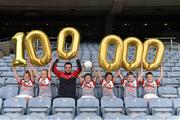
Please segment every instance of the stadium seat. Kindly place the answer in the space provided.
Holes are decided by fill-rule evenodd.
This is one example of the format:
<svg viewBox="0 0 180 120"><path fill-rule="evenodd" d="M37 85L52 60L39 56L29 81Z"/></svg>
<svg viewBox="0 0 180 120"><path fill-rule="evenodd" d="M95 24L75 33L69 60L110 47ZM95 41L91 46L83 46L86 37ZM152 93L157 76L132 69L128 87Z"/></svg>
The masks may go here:
<svg viewBox="0 0 180 120"><path fill-rule="evenodd" d="M10 120L42 120L41 116L37 115L26 115L22 116L14 117Z"/></svg>
<svg viewBox="0 0 180 120"><path fill-rule="evenodd" d="M148 113L147 105L147 101L142 98L127 98L124 100L125 106L126 114L134 118L134 117L142 115L147 115Z"/></svg>
<svg viewBox="0 0 180 120"><path fill-rule="evenodd" d="M98 115L99 115L99 100L96 98L79 98L77 101L77 114L79 115L81 113L90 113L94 114L94 113Z"/></svg>
<svg viewBox="0 0 180 120"><path fill-rule="evenodd" d="M38 98L33 98L29 100L28 104L27 113L29 115L33 115L44 116L49 115L51 108L51 98L42 98L36 97Z"/></svg>
<svg viewBox="0 0 180 120"><path fill-rule="evenodd" d="M174 111L176 115L180 116L180 98L175 98L177 99L173 99L173 105Z"/></svg>
<svg viewBox="0 0 180 120"><path fill-rule="evenodd" d="M0 87L2 87L5 83L5 78L0 78Z"/></svg>
<svg viewBox="0 0 180 120"><path fill-rule="evenodd" d="M105 116L111 116L112 120L113 118L118 116L118 118L121 114L125 114L124 113L123 101L121 99L117 98L112 98L102 97L101 100L101 107L102 117L105 118L107 117Z"/></svg>
<svg viewBox="0 0 180 120"><path fill-rule="evenodd" d="M122 116L117 116L113 118L110 116L111 117L107 116L104 120L135 120L131 117L126 115L120 115Z"/></svg>
<svg viewBox="0 0 180 120"><path fill-rule="evenodd" d="M174 98L178 97L178 92L176 88L172 87L170 87L162 86L158 88L158 92L160 97L167 98Z"/></svg>
<svg viewBox="0 0 180 120"><path fill-rule="evenodd" d="M180 116L170 116L165 119L166 120L180 120Z"/></svg>
<svg viewBox="0 0 180 120"><path fill-rule="evenodd" d="M9 116L1 115L0 116L0 120L11 120L11 118Z"/></svg>
<svg viewBox="0 0 180 120"><path fill-rule="evenodd" d="M8 98L10 99L6 99L4 102L3 108L2 110L2 114L5 115L12 117L23 115L25 114L26 110L26 104L27 106L26 101L24 98Z"/></svg>
<svg viewBox="0 0 180 120"><path fill-rule="evenodd" d="M99 116L95 115L86 114L84 115L78 115L77 118L76 116L74 120L101 120L103 119Z"/></svg>
<svg viewBox="0 0 180 120"><path fill-rule="evenodd" d="M138 116L133 119L135 120L165 120L157 116L144 115L142 116Z"/></svg>
<svg viewBox="0 0 180 120"><path fill-rule="evenodd" d="M52 114L60 116L62 116L67 119L71 119L74 118L75 114L75 100L72 98L55 98L53 101L52 110Z"/></svg>
<svg viewBox="0 0 180 120"><path fill-rule="evenodd" d="M162 82L161 80L161 85L164 86L177 87L179 86L179 80L176 78L163 78Z"/></svg>
<svg viewBox="0 0 180 120"><path fill-rule="evenodd" d="M8 77L5 82L5 85L17 85L17 83L16 79L12 77Z"/></svg>
<svg viewBox="0 0 180 120"><path fill-rule="evenodd" d="M9 98L17 96L18 92L18 86L14 85L7 85L0 88L0 98L6 99Z"/></svg>
<svg viewBox="0 0 180 120"><path fill-rule="evenodd" d="M42 120L75 120L68 115L70 114L66 114L66 113L62 115L52 115L44 117L42 117Z"/></svg>
<svg viewBox="0 0 180 120"><path fill-rule="evenodd" d="M167 98L158 98L154 99L150 99L149 102L149 107L150 111L153 116L158 116L163 118L164 119L167 117L172 115L173 113L173 108L172 110L173 105L172 104L172 100Z"/></svg>

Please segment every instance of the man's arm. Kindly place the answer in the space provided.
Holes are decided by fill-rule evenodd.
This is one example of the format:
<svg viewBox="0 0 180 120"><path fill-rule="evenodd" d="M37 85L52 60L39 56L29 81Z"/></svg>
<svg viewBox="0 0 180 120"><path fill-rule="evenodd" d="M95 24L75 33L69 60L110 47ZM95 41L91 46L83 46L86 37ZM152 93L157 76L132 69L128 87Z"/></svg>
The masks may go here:
<svg viewBox="0 0 180 120"><path fill-rule="evenodd" d="M76 61L78 69L73 72L72 74L76 77L78 77L78 74L82 71L82 67L80 61L80 59L76 59Z"/></svg>
<svg viewBox="0 0 180 120"><path fill-rule="evenodd" d="M58 69L57 65L59 61L59 59L56 59L54 63L53 62L52 70L54 74L58 77L60 77L63 72Z"/></svg>

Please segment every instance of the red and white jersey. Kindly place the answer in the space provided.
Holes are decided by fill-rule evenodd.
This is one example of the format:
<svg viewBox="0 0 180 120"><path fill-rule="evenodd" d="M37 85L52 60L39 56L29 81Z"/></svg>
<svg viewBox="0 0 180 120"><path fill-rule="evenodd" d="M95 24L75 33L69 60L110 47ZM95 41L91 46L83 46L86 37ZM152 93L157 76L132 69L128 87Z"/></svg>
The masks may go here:
<svg viewBox="0 0 180 120"><path fill-rule="evenodd" d="M104 80L102 81L103 95L105 97L115 97L114 90L113 92L114 85L113 81L106 82L108 81Z"/></svg>
<svg viewBox="0 0 180 120"><path fill-rule="evenodd" d="M105 87L111 89L115 86L114 85L113 81L106 82L108 81L104 80L102 82L102 87Z"/></svg>
<svg viewBox="0 0 180 120"><path fill-rule="evenodd" d="M82 96L94 96L94 92L95 82L93 81L87 82L83 80L82 84L81 82L82 92Z"/></svg>
<svg viewBox="0 0 180 120"><path fill-rule="evenodd" d="M35 82L31 80L28 81L23 79L21 81L20 79L19 85L22 86L33 87L33 86Z"/></svg>
<svg viewBox="0 0 180 120"><path fill-rule="evenodd" d="M142 80L142 84L144 89L144 94L149 94L150 93L157 94L157 88L160 84L160 81L158 80L156 80L152 82L147 82L147 80L145 81L146 80Z"/></svg>
<svg viewBox="0 0 180 120"><path fill-rule="evenodd" d="M51 84L50 80L51 82L51 80L48 76L44 81L41 76L39 79L39 86L47 86Z"/></svg>
<svg viewBox="0 0 180 120"><path fill-rule="evenodd" d="M22 80L21 79L19 83L20 87L20 91L19 94L29 95L30 96L34 96L34 84L35 82L31 80L27 81L23 79Z"/></svg>
<svg viewBox="0 0 180 120"><path fill-rule="evenodd" d="M81 87L84 88L94 88L95 86L95 82L93 81L89 82L85 82L84 79L82 83L81 82Z"/></svg>

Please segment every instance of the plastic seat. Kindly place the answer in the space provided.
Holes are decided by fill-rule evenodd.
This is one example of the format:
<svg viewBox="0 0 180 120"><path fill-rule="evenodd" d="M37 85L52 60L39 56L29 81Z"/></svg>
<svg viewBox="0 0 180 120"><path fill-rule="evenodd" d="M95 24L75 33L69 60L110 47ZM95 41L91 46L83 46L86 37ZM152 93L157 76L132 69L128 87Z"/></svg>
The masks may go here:
<svg viewBox="0 0 180 120"><path fill-rule="evenodd" d="M2 108L2 113L3 115L7 115L12 117L17 116L24 115L26 111L26 100L22 98L9 98L8 100L7 98L4 102L3 109Z"/></svg>
<svg viewBox="0 0 180 120"><path fill-rule="evenodd" d="M5 99L17 96L18 92L18 86L14 85L7 85L0 88L0 97L4 99Z"/></svg>
<svg viewBox="0 0 180 120"><path fill-rule="evenodd" d="M79 98L77 101L77 114L84 113L93 113L99 115L99 100L96 98Z"/></svg>
<svg viewBox="0 0 180 120"><path fill-rule="evenodd" d="M127 98L123 101L125 101L125 106L126 114L134 118L134 117L142 115L147 115L148 113L147 105L147 101L142 98Z"/></svg>
<svg viewBox="0 0 180 120"><path fill-rule="evenodd" d="M158 90L159 96L165 98L174 98L178 97L178 93L176 88L172 87L161 86L163 87L159 87Z"/></svg>
<svg viewBox="0 0 180 120"><path fill-rule="evenodd" d="M117 98L108 98L102 97L101 100L101 110L103 118L106 118L106 116L112 116L112 118L119 116L124 113L123 101L121 99Z"/></svg>
<svg viewBox="0 0 180 120"><path fill-rule="evenodd" d="M75 100L72 98L57 98L53 100L52 110L52 114L62 116L63 116L65 117L65 115L67 120L69 118L70 119L74 118L75 114Z"/></svg>
<svg viewBox="0 0 180 120"><path fill-rule="evenodd" d="M27 111L28 116L29 115L33 115L44 116L49 115L51 108L51 98L40 98L36 97L38 98L33 98L29 100Z"/></svg>
<svg viewBox="0 0 180 120"><path fill-rule="evenodd" d="M144 115L142 116L138 116L133 119L135 120L165 120L157 116Z"/></svg>
<svg viewBox="0 0 180 120"><path fill-rule="evenodd" d="M172 110L173 105L172 104L172 100L167 98L158 98L154 99L150 99L149 102L149 107L150 111L153 116L158 116L163 118L164 119L167 117L172 115L173 113L173 108Z"/></svg>

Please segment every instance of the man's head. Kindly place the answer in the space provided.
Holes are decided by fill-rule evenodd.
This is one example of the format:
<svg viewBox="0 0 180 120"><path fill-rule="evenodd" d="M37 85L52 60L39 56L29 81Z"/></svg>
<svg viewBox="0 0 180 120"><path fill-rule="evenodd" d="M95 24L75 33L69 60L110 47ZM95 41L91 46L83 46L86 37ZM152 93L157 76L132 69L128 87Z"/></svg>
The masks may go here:
<svg viewBox="0 0 180 120"><path fill-rule="evenodd" d="M64 66L65 73L71 73L72 68L72 64L70 62L66 62Z"/></svg>
<svg viewBox="0 0 180 120"><path fill-rule="evenodd" d="M128 82L132 82L134 79L134 73L130 71L127 73L127 80Z"/></svg>
<svg viewBox="0 0 180 120"><path fill-rule="evenodd" d="M147 82L152 82L153 80L153 76L152 72L147 72L145 75Z"/></svg>
<svg viewBox="0 0 180 120"><path fill-rule="evenodd" d="M86 73L84 76L84 80L87 82L91 82L92 79L92 75L90 73Z"/></svg>

